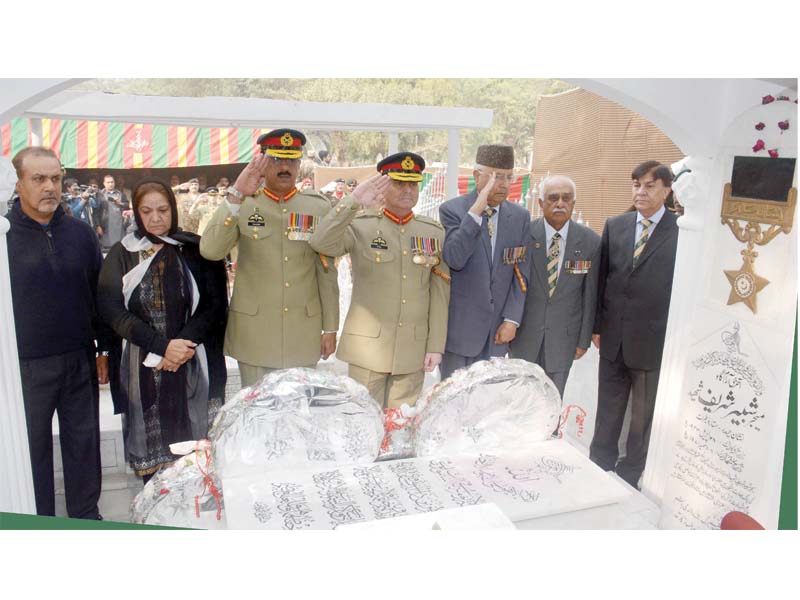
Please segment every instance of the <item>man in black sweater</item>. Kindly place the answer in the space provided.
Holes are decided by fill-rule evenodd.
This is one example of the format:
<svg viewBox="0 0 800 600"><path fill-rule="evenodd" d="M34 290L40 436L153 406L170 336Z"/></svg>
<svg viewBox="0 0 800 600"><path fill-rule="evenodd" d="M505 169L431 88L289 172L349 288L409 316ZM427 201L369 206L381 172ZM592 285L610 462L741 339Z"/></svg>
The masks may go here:
<svg viewBox="0 0 800 600"><path fill-rule="evenodd" d="M67 512L71 518L100 519L97 504L101 489L98 377L104 384L108 379L105 339L99 346L96 358L95 339L99 330L95 300L97 281L102 259L98 239L90 226L80 220L67 217L59 205L62 175L59 160L51 149L39 147L29 147L19 151L12 161L18 177L16 188L19 195L7 216L11 224L7 238L13 307L37 513L41 515L55 515L52 433L52 414L58 412Z"/></svg>

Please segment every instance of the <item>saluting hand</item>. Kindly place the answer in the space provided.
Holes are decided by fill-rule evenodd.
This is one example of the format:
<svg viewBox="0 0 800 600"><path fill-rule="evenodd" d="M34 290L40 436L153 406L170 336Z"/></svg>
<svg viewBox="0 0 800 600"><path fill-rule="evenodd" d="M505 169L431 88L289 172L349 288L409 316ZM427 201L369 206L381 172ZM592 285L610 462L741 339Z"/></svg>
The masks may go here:
<svg viewBox="0 0 800 600"><path fill-rule="evenodd" d="M376 174L356 186L351 195L351 196L356 203L364 208L371 208L379 206L384 203L384 194L392 180L386 175L380 174Z"/></svg>
<svg viewBox="0 0 800 600"><path fill-rule="evenodd" d="M253 195L258 189L261 175L265 170L270 157L266 154L257 153L238 176L235 182L234 187L244 196ZM240 201L232 195L229 195L228 201L232 203L240 203Z"/></svg>
<svg viewBox="0 0 800 600"><path fill-rule="evenodd" d="M480 192L476 200L469 211L477 216L481 216L488 205L488 197L494 186L496 178L496 174L493 172L490 176L487 183Z"/></svg>

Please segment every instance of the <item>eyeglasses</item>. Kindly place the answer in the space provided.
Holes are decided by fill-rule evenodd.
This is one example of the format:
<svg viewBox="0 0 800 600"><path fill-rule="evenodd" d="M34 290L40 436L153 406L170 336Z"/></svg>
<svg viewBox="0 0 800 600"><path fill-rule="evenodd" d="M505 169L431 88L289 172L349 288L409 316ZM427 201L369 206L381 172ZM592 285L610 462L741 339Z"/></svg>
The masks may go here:
<svg viewBox="0 0 800 600"><path fill-rule="evenodd" d="M561 200L568 202L572 202L575 198L574 193L548 193L545 198L548 202L555 203Z"/></svg>
<svg viewBox="0 0 800 600"><path fill-rule="evenodd" d="M480 171L484 174L490 177L494 172L495 177L495 181L504 181L508 183L512 183L518 178L514 173L506 174L497 172L485 171Z"/></svg>

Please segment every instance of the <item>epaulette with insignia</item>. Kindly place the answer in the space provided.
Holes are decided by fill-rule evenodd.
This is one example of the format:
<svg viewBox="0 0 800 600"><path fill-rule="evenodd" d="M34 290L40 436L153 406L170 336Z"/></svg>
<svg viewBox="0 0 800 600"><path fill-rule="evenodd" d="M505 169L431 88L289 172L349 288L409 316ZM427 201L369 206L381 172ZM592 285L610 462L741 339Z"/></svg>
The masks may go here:
<svg viewBox="0 0 800 600"><path fill-rule="evenodd" d="M310 189L299 192L300 195L308 196L318 198L327 201L329 199L320 192Z"/></svg>
<svg viewBox="0 0 800 600"><path fill-rule="evenodd" d="M369 208L367 209L362 209L358 211L355 218L363 218L367 217L382 218L383 214L382 213L382 209L378 208Z"/></svg>
<svg viewBox="0 0 800 600"><path fill-rule="evenodd" d="M429 217L422 215L416 215L415 220L431 225L435 226L437 229L444 230L444 228L439 221Z"/></svg>

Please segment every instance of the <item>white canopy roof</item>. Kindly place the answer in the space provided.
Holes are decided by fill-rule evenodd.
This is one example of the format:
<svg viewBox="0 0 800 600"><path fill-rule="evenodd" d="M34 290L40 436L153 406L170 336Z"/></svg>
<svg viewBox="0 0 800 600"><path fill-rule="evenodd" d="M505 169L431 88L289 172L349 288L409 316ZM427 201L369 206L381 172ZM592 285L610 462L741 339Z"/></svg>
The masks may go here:
<svg viewBox="0 0 800 600"><path fill-rule="evenodd" d="M402 105L367 103L339 103L301 102L253 98L229 97L185 97L145 96L85 91L65 90L35 103L23 111L21 117L129 122L200 127L262 127L272 124L300 129L323 130L370 130L394 132L460 128L489 128L494 114L491 109Z"/></svg>

